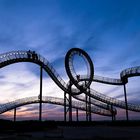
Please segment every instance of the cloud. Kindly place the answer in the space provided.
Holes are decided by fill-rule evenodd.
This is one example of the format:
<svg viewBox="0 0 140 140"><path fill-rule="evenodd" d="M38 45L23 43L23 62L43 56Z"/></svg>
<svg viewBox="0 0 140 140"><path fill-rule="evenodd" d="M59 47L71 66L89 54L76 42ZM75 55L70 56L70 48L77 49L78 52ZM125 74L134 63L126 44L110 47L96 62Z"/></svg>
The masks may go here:
<svg viewBox="0 0 140 140"><path fill-rule="evenodd" d="M140 60L139 55L140 51L139 46L140 45L139 40L140 35L138 31L140 30L139 17L139 1L132 2L128 1L126 6L126 3L122 1L110 1L106 2L96 1L79 1L78 3L74 1L68 1L66 2L62 0L58 3L57 1L26 1L20 1L14 0L12 3L8 0L1 0L0 5L0 53L15 50L34 50L45 57L54 67L59 74L63 77L65 81L69 80L65 71L64 64L65 55L70 48L77 47L84 49L90 56L93 61L95 69L95 74L103 76L107 76L116 78L120 78L120 72L125 68L139 65ZM14 100L15 98L19 98L31 96L39 94L39 67L28 63L24 63L20 64L16 64L0 69L0 87L2 96L0 100L1 102L5 102L8 100ZM50 78L47 74L44 74L43 85L43 95L50 95L56 97L63 97L63 92ZM123 88L112 87L107 85L103 86L97 84L93 84L92 88L94 88L103 93L109 96L116 97L119 99L123 99ZM139 93L138 81L136 80L131 83L128 88L128 95L129 101L131 100L137 103L138 91ZM84 66L77 70L84 72Z"/></svg>

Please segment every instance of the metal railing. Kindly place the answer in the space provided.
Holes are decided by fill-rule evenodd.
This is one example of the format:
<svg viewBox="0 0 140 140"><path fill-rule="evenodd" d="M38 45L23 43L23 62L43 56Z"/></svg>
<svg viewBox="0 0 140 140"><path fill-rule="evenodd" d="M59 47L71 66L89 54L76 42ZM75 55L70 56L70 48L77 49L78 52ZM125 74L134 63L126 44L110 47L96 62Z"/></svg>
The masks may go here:
<svg viewBox="0 0 140 140"><path fill-rule="evenodd" d="M61 89L68 93L69 92L68 87L66 83L60 76L52 66L45 58L38 54L35 55L37 55L37 59L32 57L31 55L30 59L28 55L29 51L14 51L6 53L0 55L0 67L3 67L10 64L18 62L31 62L36 63L43 66L43 67L47 72L50 76ZM120 85L124 84L122 79L126 79L133 76L139 76L140 74L140 67L132 67L134 68L129 68L122 71L120 75L121 79L116 79L104 77L98 76L94 76L93 82L94 81L95 81L103 83ZM125 102L123 101L118 100L114 98L109 97L96 91L92 89L91 90L91 97L102 102L116 106L120 107L121 108L125 108ZM140 111L140 105L130 104L128 104L128 110L136 111ZM79 89L74 88L73 87L71 91L77 93L79 92ZM77 99L81 100L79 99L77 94ZM86 92L85 90L85 94L87 94ZM88 78L87 76L86 78Z"/></svg>
<svg viewBox="0 0 140 140"><path fill-rule="evenodd" d="M32 96L34 97L28 97L20 99L18 99L14 101L9 102L2 105L0 105L0 114L1 114L12 109L25 105L29 104L38 103L40 102L37 96ZM64 100L63 98L59 98L48 96L43 96L42 98L42 102L44 103L48 103L53 104L60 105L64 106ZM91 108L91 112L94 113L101 115L107 116L111 116L111 112L109 110L101 109L95 106L92 106ZM78 101L72 101L72 108L75 108L81 110L86 111L85 103ZM66 106L69 106L68 100L66 103Z"/></svg>

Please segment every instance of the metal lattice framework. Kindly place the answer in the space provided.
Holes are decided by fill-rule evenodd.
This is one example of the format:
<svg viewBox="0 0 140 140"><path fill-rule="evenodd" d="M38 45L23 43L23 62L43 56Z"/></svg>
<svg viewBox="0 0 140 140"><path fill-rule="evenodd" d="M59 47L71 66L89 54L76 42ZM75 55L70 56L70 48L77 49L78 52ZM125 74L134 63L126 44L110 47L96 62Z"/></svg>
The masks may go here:
<svg viewBox="0 0 140 140"><path fill-rule="evenodd" d="M15 100L4 104L0 106L0 114L1 114L10 110L21 106L30 104L39 103L40 101L38 97L39 96L31 96L33 97L28 97ZM46 103L58 105L64 106L64 100L63 98L59 98L48 96L43 96L42 99L42 103ZM112 115L110 111L108 110L104 110L94 106L92 106L91 112L94 113L101 115L107 116L111 116ZM77 101L72 101L72 108L78 109L81 110L86 111L85 104L83 102ZM68 102L66 102L66 106L68 106Z"/></svg>
<svg viewBox="0 0 140 140"><path fill-rule="evenodd" d="M31 55L29 51L14 51L6 53L0 55L0 68L2 68L6 66L14 63L25 62L30 62L35 63L43 67L44 69L50 76L54 81L63 91L68 92L69 92L69 90L66 83L65 82L59 75L52 66L45 58L38 54ZM76 99L83 101L86 101L82 98L79 98L77 95ZM79 92L79 90L77 89L72 89L72 92ZM100 109L100 113L101 112L104 112L104 109ZM97 110L99 109L97 106L97 109L94 110ZM97 105L95 104L93 103L93 105ZM104 105L103 108L105 108ZM96 113L95 111L94 113ZM98 112L97 114L99 114ZM115 111L116 113L116 110Z"/></svg>
<svg viewBox="0 0 140 140"><path fill-rule="evenodd" d="M117 85L123 85L127 83L128 81L127 79L130 77L135 76L139 76L140 74L140 67L134 67L125 70L121 72L120 77L122 78L118 79L115 79L106 77L96 76L93 77L92 81L98 82L106 84ZM96 91L97 90L90 89L90 96L95 99L108 104L116 106L122 108L126 109L126 103L123 101L115 99L116 98L109 97ZM91 66L91 58L90 60L88 55L88 57L87 58L88 53L87 55L85 51L84 54L83 54L83 50L75 48L73 48L69 50L66 56L66 62L65 60L66 67L69 67L65 70L67 70L67 73L75 73L75 72L74 68L72 64L73 58L73 53L81 56L82 54L88 60L89 58L89 63ZM78 85L78 80L80 81L87 81L91 80L92 75L80 75L79 79L73 78L70 77L73 77L69 74L68 74L71 80L72 80L74 85L79 89L80 89ZM130 104L128 104L128 110L135 111L140 111L140 105ZM82 91L87 94L89 93L85 90ZM92 65L91 68L90 71L94 71L93 70ZM71 64L68 63L70 60ZM76 74L72 76L74 76L76 77ZM70 84L69 82L68 85ZM92 73L94 72L90 72Z"/></svg>
<svg viewBox="0 0 140 140"><path fill-rule="evenodd" d="M69 87L66 83L60 76L52 66L49 62L48 60L47 60L39 54L29 51L11 51L13 52L8 52L0 55L0 68L2 68L6 66L14 63L23 62L30 62L35 63L41 66L49 75L58 86L66 93L74 95L73 97L77 99L77 100L84 101L85 103L84 97L82 97L81 95L77 95L81 92L81 88L77 86L78 85L76 82L76 81L71 84L77 85L75 86L78 88L73 88L69 89ZM83 85L82 84L84 90L82 92L91 97L91 104L96 105L94 108L95 111L93 112L95 113L103 115L104 109L109 109L111 112L110 108L108 108L108 105L113 105L122 108L126 109L126 105L124 101L118 100L114 98L109 97L94 90L90 88L90 95L86 85L87 84ZM95 76L91 79L90 75L82 76L80 76L79 81L87 81L89 82L88 87L89 87L91 82L93 81L107 84L116 85L124 85L129 81L127 80L129 77L136 76L140 76L140 67L134 67L132 68L126 69L122 71L120 75L120 79L116 79L98 76ZM130 110L140 112L140 105L130 104L128 104L128 110ZM73 49L74 53L72 54L78 54L78 55L83 53L84 52L80 50L82 49ZM98 111L98 107L101 107L100 111L96 112L96 107ZM91 70L91 76L94 74ZM91 68L92 68L90 60L89 60ZM95 100L101 101L99 102L95 102ZM116 112L115 108L114 111L115 112ZM82 57L84 56L83 54ZM87 55L86 58L87 60Z"/></svg>

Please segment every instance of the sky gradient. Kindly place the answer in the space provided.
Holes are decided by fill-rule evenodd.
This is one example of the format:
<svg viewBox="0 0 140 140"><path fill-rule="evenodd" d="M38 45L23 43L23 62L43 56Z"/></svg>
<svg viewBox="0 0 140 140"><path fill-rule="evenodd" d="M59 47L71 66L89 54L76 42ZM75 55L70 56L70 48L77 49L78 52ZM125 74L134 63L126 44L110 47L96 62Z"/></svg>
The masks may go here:
<svg viewBox="0 0 140 140"><path fill-rule="evenodd" d="M70 48L77 47L85 50L90 56L93 62L96 76L97 75L115 78L120 78L120 73L123 69L136 66L140 66L140 4L139 0L131 1L133 0L65 0L0 0L0 54L10 51L17 50L33 50L42 55L51 63L60 75L67 83L68 79L65 69L64 64L65 55ZM29 63L19 63L0 69L0 87L1 95L0 102L2 103L24 97L35 96L39 96L39 66ZM123 93L123 86L113 86L96 83L92 83L92 88L112 97L119 99L124 100ZM43 95L46 95L56 97L63 97L63 92L51 79L46 73L44 73L43 86ZM140 88L139 84L140 78L138 77L129 79L129 83L127 85L128 102L133 103L140 104L139 94ZM45 119L63 119L63 107L51 105L44 105L44 113ZM33 117L37 118L38 114L38 105L27 105L29 106L19 107L18 112L19 118L27 119ZM122 119L125 117L124 110L118 109L117 119ZM140 114L136 113L130 112L130 119L136 119L140 118ZM10 118L13 111L1 115L1 118L5 117ZM93 118L98 119L106 119L104 118L93 114ZM82 65L77 71L84 71ZM85 114L81 111L81 119Z"/></svg>

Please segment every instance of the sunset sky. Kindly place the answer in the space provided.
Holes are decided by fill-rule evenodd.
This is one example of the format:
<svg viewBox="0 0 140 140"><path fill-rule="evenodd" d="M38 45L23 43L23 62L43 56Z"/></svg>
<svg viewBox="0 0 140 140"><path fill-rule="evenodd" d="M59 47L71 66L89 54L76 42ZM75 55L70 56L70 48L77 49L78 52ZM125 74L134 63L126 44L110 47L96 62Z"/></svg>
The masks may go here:
<svg viewBox="0 0 140 140"><path fill-rule="evenodd" d="M10 51L17 50L33 50L45 57L53 66L55 69L66 82L69 80L66 73L64 62L66 53L70 48L77 47L85 50L90 56L93 62L95 71L95 75L97 75L115 78L120 78L120 72L126 68L137 66L140 66L140 0L0 0L0 54ZM0 91L1 93L0 104L20 98L39 95L39 66L31 63L18 63L0 69ZM92 88L109 96L122 100L124 100L123 91L123 86L114 86L97 83L92 83ZM63 92L44 71L43 86L43 95L63 98ZM140 77L130 78L127 87L128 102L131 103L140 104L140 99L139 95L140 89L139 85L140 81ZM63 107L54 105L46 104L48 105L43 105L43 112L44 119L50 119L63 120ZM38 104L34 105L29 105L21 107L17 110L18 119L38 119ZM118 112L117 119L125 119L125 111L118 108ZM0 118L12 118L13 111L11 111L0 115ZM130 112L130 119L140 119L140 113ZM111 119L109 118L93 114L93 119ZM79 65L77 71L84 71L83 67ZM85 112L80 112L81 119L84 119Z"/></svg>

